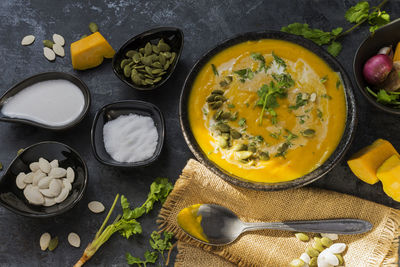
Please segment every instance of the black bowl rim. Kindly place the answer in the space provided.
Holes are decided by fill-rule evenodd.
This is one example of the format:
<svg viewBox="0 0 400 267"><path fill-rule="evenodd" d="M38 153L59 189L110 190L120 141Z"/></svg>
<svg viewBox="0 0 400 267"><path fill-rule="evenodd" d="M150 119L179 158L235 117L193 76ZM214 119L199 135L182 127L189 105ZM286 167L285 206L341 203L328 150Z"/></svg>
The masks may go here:
<svg viewBox="0 0 400 267"><path fill-rule="evenodd" d="M161 153L164 145L165 133L166 132L165 125L165 121L162 113L160 109L155 105L149 102L138 100L123 100L104 105L98 110L93 120L91 131L91 145L93 153L96 159L102 164L114 167L125 168L131 168L148 166L152 163L157 160ZM115 163L104 160L97 152L97 147L95 143L95 137L96 133L95 129L99 118L104 112L106 109L119 104L130 104L135 103L146 107L155 111L155 112L159 117L161 122L160 129L156 126L158 133L159 137L160 149L156 151L154 155L150 158L146 160L138 162L128 163L123 162L119 163ZM135 108L131 109L135 111Z"/></svg>
<svg viewBox="0 0 400 267"><path fill-rule="evenodd" d="M362 94L368 101L368 102L372 104L379 109L386 112L391 114L400 115L400 109L396 109L378 102L362 87L356 75L356 61L359 51L366 43L370 41L370 39L374 37L370 35L358 46L355 55L353 59L353 74L355 78L357 86L357 87ZM393 25L394 24L400 23L400 18L399 18L381 27L375 31L375 33Z"/></svg>
<svg viewBox="0 0 400 267"><path fill-rule="evenodd" d="M238 34L223 41L203 54L191 69L185 80L180 98L179 109L179 114L181 129L185 140L191 151L198 160L216 175L233 184L238 186L255 190L272 191L298 188L311 183L321 178L335 167L340 161L348 150L354 138L357 122L357 107L352 84L348 74L338 60L331 55L325 50L311 41L300 36L279 31L265 30L266 31L249 32ZM220 49L225 45L229 47L247 41L260 40L263 39L276 39L294 43L301 46L315 54L323 60L332 68L338 71L342 80L346 103L347 116L343 134L339 143L333 152L327 160L317 168L311 172L294 180L276 183L260 183L244 180L239 177L235 178L233 174L229 174L209 159L200 148L191 130L188 118L184 116L185 112L184 107L186 104L182 102L189 96L191 89L188 84L191 77L199 66L205 64L216 54L225 49ZM239 41L244 36L246 40ZM256 35L257 37L251 38L252 35Z"/></svg>
<svg viewBox="0 0 400 267"><path fill-rule="evenodd" d="M44 80L59 79L65 79L66 76L68 76L74 80L76 80L81 86L76 85L84 92L84 97L85 103L84 108L80 114L75 120L70 123L63 126L53 126L47 125L37 122L25 119L14 118L10 118L5 116L0 116L0 121L15 123L19 123L27 125L35 126L36 127L56 131L61 131L69 129L77 125L84 119L88 112L91 104L91 96L90 91L87 86L83 81L83 80L74 75L70 74L71 73L52 71L54 72L42 72L26 78L10 87L7 91L0 96L0 100L14 88L31 79L35 79L44 76L59 76L59 78L53 77Z"/></svg>
<svg viewBox="0 0 400 267"><path fill-rule="evenodd" d="M183 31L179 28L175 27L156 27L158 28L153 28L136 35L125 42L117 51L113 57L112 62L112 68L115 75L123 82L129 86L135 89L142 91L150 91L155 89L161 86L172 76L179 61L184 47L184 35ZM115 65L117 61L117 56L122 51L132 42L144 35L150 35L161 32L163 31L176 31L180 35L182 40L180 46L179 52L177 54L176 59L169 72L160 82L156 84L151 87L145 87L137 86L132 83L130 83L122 78L121 74L117 71Z"/></svg>
<svg viewBox="0 0 400 267"><path fill-rule="evenodd" d="M15 213L26 217L37 218L48 218L63 214L71 209L76 206L76 205L82 198L86 190L88 182L88 169L86 163L81 156L76 150L65 144L60 142L54 141L42 141L29 146L23 149L23 151L14 158L10 163L8 167L4 173L8 173L9 170L15 161L19 158L28 150L34 147L39 146L45 144L55 144L63 146L68 149L72 151L82 163L84 170L84 178L83 187L80 191L78 196L74 200L71 204L55 212L42 214L34 214L26 212L20 211L20 210L1 202L0 201L0 205L11 211ZM1 181L4 177L4 174L0 179Z"/></svg>

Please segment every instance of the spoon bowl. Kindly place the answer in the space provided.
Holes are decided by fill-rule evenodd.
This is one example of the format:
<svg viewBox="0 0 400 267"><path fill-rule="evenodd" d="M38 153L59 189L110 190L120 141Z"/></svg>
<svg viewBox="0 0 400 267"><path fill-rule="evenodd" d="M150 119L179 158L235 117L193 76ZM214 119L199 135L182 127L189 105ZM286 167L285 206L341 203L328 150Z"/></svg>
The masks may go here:
<svg viewBox="0 0 400 267"><path fill-rule="evenodd" d="M216 246L226 245L234 242L243 232L268 229L298 232L325 233L340 234L359 234L370 231L372 228L372 224L366 221L358 219L339 219L321 220L299 221L273 222L248 223L240 220L234 212L222 206L214 204L202 204L194 215L198 217L201 216L200 225L204 234L207 238L208 242L200 239L194 236L181 225L181 228L188 234L195 239L203 243Z"/></svg>

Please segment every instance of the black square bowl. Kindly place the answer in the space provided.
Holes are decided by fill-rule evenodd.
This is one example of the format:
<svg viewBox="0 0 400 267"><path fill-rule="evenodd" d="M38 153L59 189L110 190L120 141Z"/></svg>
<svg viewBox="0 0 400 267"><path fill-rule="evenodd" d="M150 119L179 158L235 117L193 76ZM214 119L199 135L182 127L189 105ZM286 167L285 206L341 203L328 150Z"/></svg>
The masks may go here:
<svg viewBox="0 0 400 267"><path fill-rule="evenodd" d="M98 161L106 165L117 167L122 167L129 168L149 165L157 159L161 153L164 141L165 131L165 125L163 116L158 107L150 103L136 100L127 100L109 104L103 107L96 113L91 130L91 143L94 155ZM103 132L103 128L106 123L117 118L122 115L128 115L131 114L135 114L145 116L150 116L153 120L157 129L158 135L158 141L156 149L152 157L143 161L130 163L126 162L120 162L113 159L107 152L104 145Z"/></svg>

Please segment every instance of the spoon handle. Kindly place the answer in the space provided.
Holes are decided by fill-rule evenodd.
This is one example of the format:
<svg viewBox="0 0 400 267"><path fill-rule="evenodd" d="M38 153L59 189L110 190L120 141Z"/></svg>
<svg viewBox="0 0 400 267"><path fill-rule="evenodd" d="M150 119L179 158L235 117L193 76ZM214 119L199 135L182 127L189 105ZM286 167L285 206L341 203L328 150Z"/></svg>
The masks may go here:
<svg viewBox="0 0 400 267"><path fill-rule="evenodd" d="M321 220L299 221L278 222L268 223L244 223L243 231L251 231L264 229L285 230L283 231L303 232L324 233L347 234L358 234L362 233L367 232L372 229L372 224L368 221L357 219L332 219L330 220Z"/></svg>

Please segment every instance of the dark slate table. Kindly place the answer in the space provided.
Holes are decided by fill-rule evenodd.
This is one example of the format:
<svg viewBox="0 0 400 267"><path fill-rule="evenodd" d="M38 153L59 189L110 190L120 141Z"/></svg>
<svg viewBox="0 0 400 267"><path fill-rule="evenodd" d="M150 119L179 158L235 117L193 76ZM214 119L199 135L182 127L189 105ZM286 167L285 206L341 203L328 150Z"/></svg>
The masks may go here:
<svg viewBox="0 0 400 267"><path fill-rule="evenodd" d="M357 1L305 1L301 0L211 1L180 0L134 1L115 0L95 1L55 1L25 0L9 1L0 1L0 58L1 66L0 79L0 94L22 79L41 72L52 71L61 71L78 75L88 86L92 94L92 104L89 114L80 125L68 131L57 133L22 125L0 123L0 161L7 167L19 149L44 140L54 140L66 143L81 153L89 168L89 186L83 198L75 208L63 215L50 219L39 220L22 217L0 207L0 266L70 266L78 260L87 244L91 241L105 216L93 214L87 209L87 203L92 200L99 200L109 207L117 193L124 194L135 205L141 204L146 198L149 186L155 177L161 176L176 180L188 159L193 157L184 140L180 130L178 114L179 97L184 80L190 69L200 56L219 42L236 34L249 31L278 30L283 26L293 22L306 22L312 26L327 30L338 26L349 27L344 18L344 12ZM95 69L79 72L72 70L68 45L88 32L87 24L93 21L98 24L101 32L116 50L128 39L148 29L160 26L176 26L181 28L185 35L185 48L175 73L167 83L156 91L148 92L138 92L125 85L113 74L109 60ZM161 109L166 119L166 141L160 159L151 166L130 171L126 171L104 166L95 160L90 147L90 129L94 114L103 105L123 99L138 99L154 103ZM381 112L367 103L355 87L358 102L359 124L355 140L347 156L378 138L388 139L400 149L400 137L397 133L398 118ZM128 240L115 234L85 266L126 266L124 254L129 251L136 256L142 256L147 248L149 235L157 227L155 222L159 205L150 214L142 218L143 234ZM400 204L393 201L384 194L380 184L371 186L362 182L353 176L343 160L333 171L312 185L354 195L393 207L400 208ZM368 34L368 29L364 27L343 39L343 50L338 58L352 78L352 59L359 44ZM66 58L56 58L56 63L49 63L43 56L41 40L51 38L53 33L59 33L65 37L67 43ZM39 247L39 238L46 230L60 239L59 247L53 252L42 252ZM72 231L78 233L82 242L80 249L72 248L67 241L67 234ZM394 19L400 15L400 5L393 1L384 7ZM21 47L20 40L27 34L36 35L36 41L31 47ZM371 1L376 5L379 1Z"/></svg>

